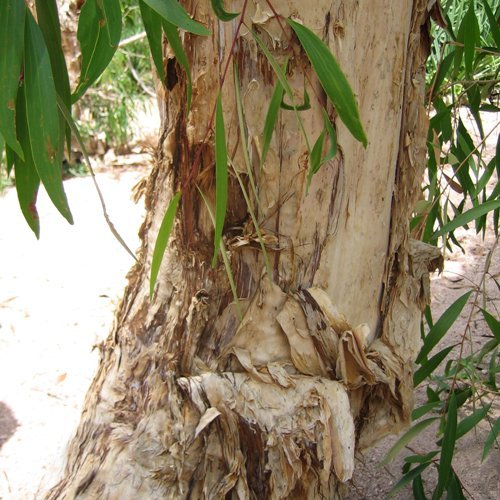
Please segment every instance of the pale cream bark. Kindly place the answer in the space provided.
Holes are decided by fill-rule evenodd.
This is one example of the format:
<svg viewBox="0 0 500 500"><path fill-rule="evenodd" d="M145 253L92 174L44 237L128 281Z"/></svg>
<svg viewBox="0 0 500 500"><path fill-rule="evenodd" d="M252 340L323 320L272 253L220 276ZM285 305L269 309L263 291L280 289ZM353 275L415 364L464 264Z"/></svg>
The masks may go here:
<svg viewBox="0 0 500 500"><path fill-rule="evenodd" d="M264 167L260 168L263 123L277 78L247 29L253 27L281 64L288 57L288 79L300 101L306 84L311 96L311 109L300 113L308 136L314 141L323 128L320 104L327 100L303 52L284 21L285 34L265 0L249 0L234 55L239 71L251 161L259 198L253 202L271 261L272 279L265 274L262 253L236 178L231 174L225 238L244 320L240 319L222 262L212 269L213 228L207 209L194 185L187 183L199 150L202 158L195 179L211 204L215 199L213 133L205 135L238 21L222 23L215 20L208 0L182 2L196 19L212 29L212 37L183 36L194 82L191 113L186 112L186 77L166 46L167 92L161 96L162 132L146 195L147 216L141 231L143 241L138 264L132 269L112 334L104 346L101 366L88 394L79 429L70 447L66 474L48 498L152 499L159 498L340 498L354 468L355 451L408 424L412 405L412 364L419 346L419 319L428 294L427 274L441 262L435 250L408 239L408 221L425 163L424 63L428 49L428 0L272 0L273 9L285 18L290 16L308 26L328 44L353 87L369 142L367 149L353 139L329 105L328 111L338 133L339 154L316 174L306 195L305 183L308 164L305 144L292 111L281 112ZM152 302L149 298L149 274L154 244L167 204L181 185L184 193ZM231 64L222 92L229 151L250 192L242 153ZM224 2L227 9L241 12L243 1Z"/></svg>

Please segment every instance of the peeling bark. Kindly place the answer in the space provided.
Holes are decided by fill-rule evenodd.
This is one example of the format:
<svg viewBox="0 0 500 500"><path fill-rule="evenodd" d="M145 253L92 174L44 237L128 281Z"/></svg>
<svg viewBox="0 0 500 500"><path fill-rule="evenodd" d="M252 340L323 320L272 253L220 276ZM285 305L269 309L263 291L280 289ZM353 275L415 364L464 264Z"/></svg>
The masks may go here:
<svg viewBox="0 0 500 500"><path fill-rule="evenodd" d="M193 72L192 111L186 116L186 78L167 47L168 92L162 99L162 133L146 196L147 215L141 231L143 243L139 262L131 271L113 331L104 346L101 366L88 394L78 431L70 446L65 476L47 498L340 498L353 471L355 451L408 424L412 405L412 362L418 349L420 311L428 300L428 273L441 263L434 250L408 239L407 223L425 163L424 61L427 54L427 0L325 1L274 0L276 12L302 20L329 44L355 91L370 144L365 151L328 109L338 133L339 155L319 170L306 196L307 151L293 113L282 112L265 165L260 169L261 131L276 78L245 27L234 45L245 110L245 124L260 203L253 199L273 268L273 279L263 275L263 260L238 183L231 179L225 236L244 320L240 321L223 265L211 268L213 230L208 212L190 178L195 178L210 202L215 199L213 137L205 134L236 25L215 21L208 0L185 2L197 18L214 32L207 38L183 36ZM246 26L253 25L280 61L289 58L288 80L300 100L305 82L311 81L320 103L326 100L303 53L288 29L285 36L263 0L248 3ZM183 190L180 214L161 268L153 300L148 302L149 272L155 239L167 204L181 185ZM245 180L231 69L222 92L229 152ZM302 114L307 135L316 139L322 129L321 108L314 98L311 109ZM198 154L201 159L197 173L192 171ZM233 2L232 11L243 4Z"/></svg>

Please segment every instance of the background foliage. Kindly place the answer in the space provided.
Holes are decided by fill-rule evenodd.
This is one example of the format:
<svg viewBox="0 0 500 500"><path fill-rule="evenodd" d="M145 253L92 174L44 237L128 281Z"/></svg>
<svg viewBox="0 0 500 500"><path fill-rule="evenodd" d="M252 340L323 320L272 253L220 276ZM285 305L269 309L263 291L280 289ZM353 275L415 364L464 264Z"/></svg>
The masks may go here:
<svg viewBox="0 0 500 500"><path fill-rule="evenodd" d="M456 249L463 250L455 233L459 228L472 226L484 237L487 230L493 230L496 238L486 260L485 268L477 283L450 306L436 322L428 306L422 322L423 347L416 361L413 385L425 387L426 401L413 412L414 425L397 442L381 463L388 463L421 432L432 424L438 423L436 440L423 452L406 455L401 478L393 489L393 494L411 482L414 498L425 499L429 487L433 498L463 499L465 495L459 471L452 466L456 442L481 423L489 429L484 440L482 460L495 448L497 454L500 419L495 416L495 405L498 401L498 389L500 326L497 309L487 310L495 303L486 301L486 280L491 279L500 290L499 283L488 272L493 254L498 243L500 153L499 122L486 135L483 125L484 113L499 113L500 29L500 2L496 0L445 0L437 23L432 26L433 43L427 65L427 103L431 117L428 135L428 160L422 200L417 204L410 226L414 236L430 244L442 246L444 252ZM460 343L436 350L456 321L468 302L470 308ZM481 315L491 333L475 349L471 322ZM437 469L437 483L434 488L425 484L426 468ZM486 142L489 136L496 137L496 151L487 153ZM493 221L487 222L493 212ZM474 131L467 125L473 123Z"/></svg>

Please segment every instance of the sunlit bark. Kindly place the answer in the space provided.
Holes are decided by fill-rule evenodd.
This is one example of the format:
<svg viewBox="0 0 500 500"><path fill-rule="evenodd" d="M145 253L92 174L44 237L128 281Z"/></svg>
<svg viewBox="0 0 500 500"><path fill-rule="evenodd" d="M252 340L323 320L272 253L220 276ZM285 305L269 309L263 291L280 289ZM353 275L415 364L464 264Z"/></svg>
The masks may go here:
<svg viewBox="0 0 500 500"><path fill-rule="evenodd" d="M301 113L307 135L315 140L323 128L320 104L327 100L289 28L284 32L265 1L249 2L234 54L239 70L249 148L259 200L252 200L271 262L272 280L266 275L259 243L236 178L231 176L225 238L243 317L241 323L223 264L211 269L213 226L192 177L211 203L215 202L213 136L207 129L238 21L222 24L215 20L208 0L184 2L197 19L214 31L212 37L183 36L193 75L192 111L186 115L186 77L166 47L168 91L161 98L162 132L146 195L147 216L141 231L143 243L138 264L132 269L112 334L103 347L102 364L88 394L80 426L70 448L65 476L48 498L224 498L337 498L352 475L355 451L408 424L412 403L412 361L418 348L420 310L426 300L428 271L440 261L434 251L409 240L407 223L425 162L424 62L427 51L427 0L366 0L347 2L336 0L272 0L276 12L299 19L327 42L355 91L369 142L367 150L354 140L329 108L338 133L339 154L319 171L306 195L307 150L293 111L282 112L263 169L259 165L265 116L276 78L247 30L252 25L281 63L288 57L288 78L299 100L310 81L311 109ZM154 296L150 303L148 278L155 239L169 200L182 187L182 201L169 247L161 268ZM239 135L231 64L221 93L230 153L250 192ZM224 2L229 10L241 10L243 2Z"/></svg>

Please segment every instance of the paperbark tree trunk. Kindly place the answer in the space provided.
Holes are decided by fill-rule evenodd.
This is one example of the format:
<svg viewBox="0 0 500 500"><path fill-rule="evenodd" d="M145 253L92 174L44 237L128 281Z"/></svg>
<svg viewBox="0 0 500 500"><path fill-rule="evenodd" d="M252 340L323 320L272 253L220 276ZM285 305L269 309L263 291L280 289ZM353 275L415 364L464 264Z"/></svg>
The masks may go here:
<svg viewBox="0 0 500 500"><path fill-rule="evenodd" d="M408 239L408 221L425 162L424 62L428 52L427 0L272 0L275 10L284 17L293 16L322 37L336 56L356 94L369 143L366 150L354 140L329 108L338 133L339 154L316 174L306 196L305 183L308 163L305 144L293 112L282 111L264 167L259 168L264 120L276 77L247 29L252 25L281 63L288 57L288 79L300 99L305 85L313 85L311 108L301 113L307 135L315 140L323 128L320 102L327 102L307 59L287 26L284 32L265 0L247 2L245 21L234 47L245 111L245 125L259 200L252 200L271 262L272 280L264 273L263 256L237 180L230 176L225 239L243 318L241 323L223 263L211 268L213 229L208 211L195 186L187 183L197 154L202 154L195 180L211 204L215 199L213 133L206 133L238 22L217 23L208 0L183 2L191 13L212 30L212 37L183 36L193 78L192 112L186 113L186 76L166 46L167 92L161 96L162 130L155 165L148 183L139 263L132 268L113 331L103 348L101 366L88 394L77 434L70 446L65 476L47 498L151 499L168 498L339 498L353 471L355 451L408 424L412 405L412 362L419 347L419 319L428 295L428 272L440 262L435 251ZM182 185L182 201L152 301L148 297L152 251L167 204ZM221 93L230 153L248 188L238 124L231 66ZM227 10L241 10L244 2L225 2Z"/></svg>

